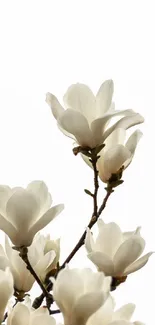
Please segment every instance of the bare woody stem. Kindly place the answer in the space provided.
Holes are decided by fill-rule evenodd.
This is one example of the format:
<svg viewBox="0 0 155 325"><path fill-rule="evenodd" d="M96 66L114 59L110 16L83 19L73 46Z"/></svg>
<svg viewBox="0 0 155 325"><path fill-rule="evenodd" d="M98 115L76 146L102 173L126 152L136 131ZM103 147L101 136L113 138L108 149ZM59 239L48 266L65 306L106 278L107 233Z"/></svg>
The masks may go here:
<svg viewBox="0 0 155 325"><path fill-rule="evenodd" d="M68 256L61 266L59 268L55 275L55 279L56 278L60 270L61 270L65 267L66 263L69 263L70 261L81 247L83 246L85 239L86 235L86 231L84 231L84 232L76 245L72 251ZM112 187L107 187L106 189L107 193L99 210L96 216L95 216L94 212L91 219L87 227L88 227L91 229L98 219L102 212L106 206L106 204L110 196L114 190L113 191ZM33 301L33 306L35 309L39 307L41 304L44 298L44 294L42 293L39 297L35 298L34 303ZM52 290L53 284L54 283L49 283L48 287L47 285L47 289L48 291Z"/></svg>
<svg viewBox="0 0 155 325"><path fill-rule="evenodd" d="M91 229L93 226L97 221L102 212L106 206L108 199L113 191L113 189L112 188L108 188L107 191L107 193L99 210L95 217L94 213L87 227ZM70 261L81 247L85 244L84 243L86 235L86 231L84 231L84 232L76 245L72 251L60 267L59 270L59 271L65 267L66 263L69 263Z"/></svg>
<svg viewBox="0 0 155 325"><path fill-rule="evenodd" d="M29 261L28 256L28 248L24 246L18 249L19 251L19 255L25 263L27 267L27 268L33 276L40 287L45 298L46 298L46 303L49 310L50 306L53 302L53 298L52 296L44 286L40 279L34 270Z"/></svg>
<svg viewBox="0 0 155 325"><path fill-rule="evenodd" d="M98 172L96 164L97 164L98 157L96 155L94 158L93 156L91 160L90 160L92 164L94 172L94 194L92 195L94 204L94 207L93 216L97 216L98 207L97 202L97 197L99 185L98 182Z"/></svg>
<svg viewBox="0 0 155 325"><path fill-rule="evenodd" d="M94 204L93 213L91 219L87 227L91 229L98 219L104 209L109 198L113 191L113 184L109 185L111 184L109 183L106 189L107 193L98 211L97 197L99 185L98 182L98 178L97 161L99 157L98 155L99 151L103 148L104 145L103 145L99 147L99 150L95 151L91 150L90 148L86 148L86 152L85 150L84 153L89 152L88 156L90 161L92 164L94 172L94 193L89 192L91 191L86 190L84 191L88 194L93 197L93 206ZM86 235L86 231L84 231L84 232L76 245L72 251L68 256L61 266L59 267L54 276L56 278L60 270L64 268L66 264L70 262L70 261L74 256L77 252L84 244L85 239ZM44 298L44 293L43 293L38 297L36 297L33 303L33 307L36 309L40 306ZM76 156L79 152L82 152L81 147L77 147L73 151ZM48 292L52 290L53 284L54 283L50 282L47 287ZM116 184L114 181L114 188Z"/></svg>

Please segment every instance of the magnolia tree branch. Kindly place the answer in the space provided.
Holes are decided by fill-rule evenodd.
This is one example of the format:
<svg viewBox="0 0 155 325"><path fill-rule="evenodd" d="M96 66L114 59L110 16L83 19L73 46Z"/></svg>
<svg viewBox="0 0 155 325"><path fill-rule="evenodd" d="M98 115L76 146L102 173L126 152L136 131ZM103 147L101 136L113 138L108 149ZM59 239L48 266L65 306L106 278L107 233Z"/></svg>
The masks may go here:
<svg viewBox="0 0 155 325"><path fill-rule="evenodd" d="M91 229L98 219L105 208L108 200L110 196L114 191L114 189L113 188L118 186L119 185L124 181L120 180L120 179L122 175L122 170L116 175L112 175L112 176L108 183L106 188L105 188L107 192L105 197L98 211L98 208L97 197L99 185L98 182L98 178L97 161L99 158L98 153L103 149L104 145L102 145L97 148L93 149L88 148L82 149L84 148L78 147L73 149L74 154L76 155L80 152L85 155L88 156L93 168L94 172L94 193L92 193L88 190L84 191L93 198L94 205L93 212L91 219L87 227ZM54 276L56 278L59 272L59 271L63 269L67 263L69 263L74 256L80 248L84 245L86 234L86 230L85 230L78 242L74 248L60 267L59 267ZM38 308L42 303L44 298L44 293L43 293L38 297L34 299L33 306L34 308ZM53 284L51 281L46 288L48 292L52 290Z"/></svg>
<svg viewBox="0 0 155 325"><path fill-rule="evenodd" d="M50 310L50 315L61 313L62 312L58 309L56 310Z"/></svg>
<svg viewBox="0 0 155 325"><path fill-rule="evenodd" d="M106 203L110 195L113 191L111 187L107 189L107 194L98 212L97 196L98 192L99 185L98 182L98 178L97 161L99 158L98 154L100 150L105 146L103 144L99 147L94 149L78 147L73 149L74 154L76 155L80 152L89 157L89 159L92 164L92 165L94 172L94 193L92 193L88 190L85 190L86 193L92 197L93 197L93 213L90 221L87 227L91 229L96 222L106 205ZM86 231L84 231L84 232L76 245L72 251L63 263L58 269L56 273L55 274L55 278L56 278L60 270L64 268L66 264L70 262L70 261L81 247L84 243L86 235ZM44 297L44 291L40 296L36 297L34 301L32 306L36 309L42 304ZM54 284L50 282L48 285L46 290L48 291L48 292L52 290L53 285Z"/></svg>
<svg viewBox="0 0 155 325"><path fill-rule="evenodd" d="M59 268L55 275L55 277L58 275L59 271L65 267L66 263L69 263L70 261L81 247L83 246L85 240L86 232L85 230L84 232L76 245L72 251L63 263ZM88 227L91 229L98 219L102 212L106 206L108 199L114 190L110 187L106 189L107 191L107 193L99 210L96 216L93 214L91 219L87 227ZM44 298L44 294L42 293L41 295L36 298L35 299L32 306L36 309L40 307L42 303ZM49 291L52 290L53 284L54 283L49 283L47 287L48 292Z"/></svg>
<svg viewBox="0 0 155 325"><path fill-rule="evenodd" d="M19 255L25 263L27 267L27 268L33 276L40 287L43 293L43 295L46 299L46 304L48 309L50 309L50 307L53 302L53 298L52 296L45 287L40 279L34 270L29 261L28 256L28 248L24 246L25 247L21 247L16 250L19 250Z"/></svg>
<svg viewBox="0 0 155 325"><path fill-rule="evenodd" d="M97 214L95 216L93 212L93 214L91 219L87 227L91 229L93 226L97 221L102 212L106 206L107 201L111 194L114 190L112 188L108 188L107 191L107 193L99 210ZM84 244L85 239L86 235L86 230L85 230L78 242L72 251L60 267L59 270L59 271L65 267L66 263L69 263L70 261L74 256L77 252Z"/></svg>
<svg viewBox="0 0 155 325"><path fill-rule="evenodd" d="M93 159L93 156L90 160L92 164L94 172L94 194L91 196L93 196L94 208L93 215L96 216L97 216L98 207L97 200L98 188L99 190L98 175L97 164L98 156L96 155Z"/></svg>

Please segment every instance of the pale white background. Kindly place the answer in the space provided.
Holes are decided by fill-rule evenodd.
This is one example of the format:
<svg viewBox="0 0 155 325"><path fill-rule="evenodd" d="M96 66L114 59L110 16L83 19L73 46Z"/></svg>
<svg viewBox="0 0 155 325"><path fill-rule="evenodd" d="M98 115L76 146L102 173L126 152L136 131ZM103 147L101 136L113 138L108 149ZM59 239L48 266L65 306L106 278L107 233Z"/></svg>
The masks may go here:
<svg viewBox="0 0 155 325"><path fill-rule="evenodd" d="M119 223L123 230L132 230L141 224L143 236L146 240L146 251L155 250L154 226L155 222L154 193L154 172L155 160L154 156L155 80L155 66L154 1L122 0L93 1L45 0L15 1L0 0L0 183L12 186L19 185L25 186L30 181L34 179L41 179L46 182L53 196L54 203L65 203L65 210L50 226L45 229L45 233L50 232L53 237L62 236L62 261L74 245L83 231L91 215L92 209L91 199L84 193L83 188L93 189L93 174L80 158L72 155L72 141L61 134L57 128L56 123L45 101L45 93L50 90L61 99L68 86L75 82L85 82L96 92L102 81L111 77L115 83L115 93L114 98L117 109L124 109L131 108L141 113L146 119L145 125L139 126L145 135L140 143L132 164L124 174L124 184L113 194L103 215L105 222L113 220ZM155 264L153 255L146 267L129 277L126 283L120 286L115 294L117 301L117 306L127 302L133 302L137 304L135 318L145 322L149 325L154 325L154 294L155 286L154 282ZM93 265L85 258L85 251L81 249L73 261L71 265L80 267ZM100 186L100 201L104 194L104 184ZM0 232L1 241L4 235Z"/></svg>

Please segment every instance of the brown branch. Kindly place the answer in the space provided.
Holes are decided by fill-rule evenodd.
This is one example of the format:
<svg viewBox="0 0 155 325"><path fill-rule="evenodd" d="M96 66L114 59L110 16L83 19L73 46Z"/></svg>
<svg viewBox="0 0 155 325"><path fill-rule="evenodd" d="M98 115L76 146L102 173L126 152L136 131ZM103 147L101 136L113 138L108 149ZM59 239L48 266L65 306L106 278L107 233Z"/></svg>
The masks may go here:
<svg viewBox="0 0 155 325"><path fill-rule="evenodd" d="M108 186L106 189L107 193L99 210L96 216L93 214L91 219L87 227L91 229L93 226L97 221L103 210L105 209L106 205L107 202L110 196L113 192L114 191L112 187ZM81 247L83 246L85 239L86 235L86 231L84 231L84 232L76 245L72 251L63 263L59 268L54 277L56 278L60 270L61 270L65 267L66 263L69 263L70 261ZM39 297L35 298L35 299L32 306L36 309L40 307L42 303L44 298L44 294L42 293ZM54 283L50 282L47 287L46 289L47 291L51 291Z"/></svg>
<svg viewBox="0 0 155 325"><path fill-rule="evenodd" d="M93 226L97 221L102 212L106 206L108 199L113 191L114 190L110 187L106 189L107 191L107 193L99 210L96 216L95 217L94 213L87 227L91 229ZM59 271L65 267L66 263L69 263L70 261L81 247L83 246L85 240L86 234L86 230L85 230L80 239L72 251L60 267L59 270Z"/></svg>
<svg viewBox="0 0 155 325"><path fill-rule="evenodd" d="M33 308L36 309L40 307L44 299L44 295L43 292L40 296L36 297L32 305Z"/></svg>
<svg viewBox="0 0 155 325"><path fill-rule="evenodd" d="M61 313L62 312L58 309L56 310L50 310L50 315L55 314Z"/></svg>
<svg viewBox="0 0 155 325"><path fill-rule="evenodd" d="M47 308L50 309L50 306L53 302L53 298L52 296L45 287L36 273L30 263L28 257L28 248L24 246L19 248L18 247L19 253L19 255L26 264L27 268L33 276L34 277L36 281L39 285L43 293L43 295L46 299Z"/></svg>
<svg viewBox="0 0 155 325"><path fill-rule="evenodd" d="M91 161L93 167L94 173L94 194L91 196L93 196L93 200L94 206L93 216L97 216L98 207L97 202L97 197L99 185L98 182L98 172L97 167L96 163L97 165L98 156L94 156L96 157L91 157L93 158L89 160Z"/></svg>
<svg viewBox="0 0 155 325"><path fill-rule="evenodd" d="M105 209L106 205L107 202L110 196L114 191L112 187L107 187L106 189L107 193L103 201L103 202L100 207L98 212L98 216L97 219L98 219L104 209Z"/></svg>
<svg viewBox="0 0 155 325"><path fill-rule="evenodd" d="M115 179L115 175L112 175L112 178L110 179L106 189L107 193L98 211L97 198L98 190L99 186L98 181L98 172L96 164L99 157L98 155L99 151L103 148L102 144L96 151L89 149L91 148L86 148L86 152L82 152L81 147L75 148L74 153L75 155L80 152L87 155L90 159L90 161L92 164L94 172L94 191L93 195L90 191L86 190L85 191L86 193L93 197L94 207L93 213L90 221L87 227L91 229L93 226L97 221L102 212L105 208L108 200L111 194L114 192L113 188L119 185L124 181L120 181L117 179ZM61 266L59 267L58 268L54 276L56 278L60 270L62 270L65 266L74 256L77 252L84 244L85 239L86 235L86 231L84 231L84 232L76 245L72 251L68 256ZM34 301L32 306L36 309L37 308L42 304L44 297L44 293L43 293L38 297L36 297ZM50 281L46 289L49 293L51 291L53 287L53 283Z"/></svg>

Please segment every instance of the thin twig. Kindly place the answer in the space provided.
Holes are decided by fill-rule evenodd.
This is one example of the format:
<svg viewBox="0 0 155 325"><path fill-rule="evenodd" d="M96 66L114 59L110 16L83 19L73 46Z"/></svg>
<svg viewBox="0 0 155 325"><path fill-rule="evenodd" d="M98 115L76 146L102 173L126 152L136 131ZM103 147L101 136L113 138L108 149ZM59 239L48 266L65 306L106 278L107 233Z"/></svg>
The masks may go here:
<svg viewBox="0 0 155 325"><path fill-rule="evenodd" d="M98 213L98 217L97 220L106 206L106 204L110 196L114 191L115 190L111 187L109 187L105 190L107 190L107 193L103 201L103 202L100 207Z"/></svg>
<svg viewBox="0 0 155 325"><path fill-rule="evenodd" d="M62 312L58 309L56 310L50 310L50 315L60 313Z"/></svg>
<svg viewBox="0 0 155 325"><path fill-rule="evenodd" d="M97 221L102 212L106 206L107 201L113 191L113 189L112 188L108 188L107 191L107 193L99 210L96 216L93 215L87 227L91 229L93 226ZM59 271L64 268L66 264L70 262L70 261L77 252L83 245L85 240L86 234L86 230L85 230L80 239L72 251L60 267L59 270Z"/></svg>
<svg viewBox="0 0 155 325"><path fill-rule="evenodd" d="M62 270L65 266L66 264L70 262L70 261L81 247L83 246L85 239L86 235L86 231L84 231L84 232L76 245L72 251L63 263L55 274L55 278L56 278L60 270ZM93 214L91 219L87 227L91 229L98 219L102 212L106 206L106 204L110 196L114 190L113 191L112 187L109 187L105 190L107 190L107 193L99 210L96 216ZM40 307L42 303L44 298L44 294L42 293L39 297L35 298L35 299L32 306L36 309ZM47 291L51 291L53 286L53 283L49 283L46 289Z"/></svg>
<svg viewBox="0 0 155 325"><path fill-rule="evenodd" d="M27 268L33 276L38 284L39 284L40 288L42 289L43 295L46 299L47 308L50 309L50 306L53 302L53 298L52 296L44 286L40 279L34 270L29 261L28 256L28 248L24 246L19 248L19 253L20 251L19 255L23 260L26 264Z"/></svg>
<svg viewBox="0 0 155 325"><path fill-rule="evenodd" d="M94 208L93 215L96 216L97 216L98 207L97 202L97 197L99 185L98 182L98 172L96 164L97 164L98 157L96 156L94 157L90 160L92 164L94 172L94 192L93 196Z"/></svg>
<svg viewBox="0 0 155 325"><path fill-rule="evenodd" d="M44 295L43 292L40 296L36 297L32 305L33 308L36 309L40 307L44 299Z"/></svg>
<svg viewBox="0 0 155 325"><path fill-rule="evenodd" d="M93 226L97 221L102 212L105 208L108 200L113 191L113 186L109 184L106 189L107 193L105 197L101 206L98 211L97 197L99 185L98 182L98 172L96 164L99 157L98 155L97 157L98 152L94 153L93 150L91 153L90 160L92 164L94 172L94 192L93 194L89 193L93 198L94 206L94 208L92 216L90 221L87 227L91 229ZM84 232L76 245L72 251L68 256L61 266L58 269L54 276L56 278L60 270L62 270L65 266L74 256L77 252L84 244L85 239L86 235L86 231L84 231ZM33 306L35 309L41 306L42 303L44 298L44 294L43 293L38 297L36 297L33 303ZM51 291L53 287L53 283L51 281L46 288L46 289L49 293ZM115 182L113 184L115 187Z"/></svg>

